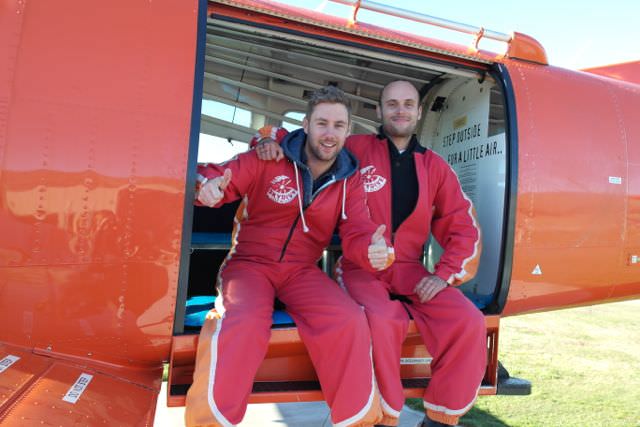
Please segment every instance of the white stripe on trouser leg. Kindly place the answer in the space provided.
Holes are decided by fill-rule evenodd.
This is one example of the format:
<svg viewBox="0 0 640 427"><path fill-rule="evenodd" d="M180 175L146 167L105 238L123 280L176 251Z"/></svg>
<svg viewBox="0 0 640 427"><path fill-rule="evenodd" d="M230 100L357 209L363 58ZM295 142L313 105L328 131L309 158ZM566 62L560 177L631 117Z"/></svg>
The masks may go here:
<svg viewBox="0 0 640 427"><path fill-rule="evenodd" d="M456 410L447 408L446 407L433 404L430 403L425 400L422 402L425 408L436 412L440 412L449 415L453 415L453 416L465 414L474 404L477 398L478 393L479 391L479 387L475 394L475 396L468 405L461 409Z"/></svg>
<svg viewBox="0 0 640 427"><path fill-rule="evenodd" d="M400 415L400 411L395 410L389 406L390 405L386 402L382 396L382 392L380 396L381 401L381 405L385 414L389 415L398 419Z"/></svg>
<svg viewBox="0 0 640 427"><path fill-rule="evenodd" d="M216 324L216 330L213 335L211 340L210 359L211 357L210 368L210 373L207 394L209 406L215 418L225 427L233 427L234 425L227 420L221 413L215 403L213 395L213 391L217 361L217 350L218 338L224 317L223 315Z"/></svg>
<svg viewBox="0 0 640 427"><path fill-rule="evenodd" d="M358 421L365 417L369 410L371 409L375 395L376 385L375 375L373 370L372 349L370 344L370 353L369 353L371 365L371 379L372 377L371 386L371 392L368 400L364 407L355 415L349 418L334 425L334 427L345 427Z"/></svg>

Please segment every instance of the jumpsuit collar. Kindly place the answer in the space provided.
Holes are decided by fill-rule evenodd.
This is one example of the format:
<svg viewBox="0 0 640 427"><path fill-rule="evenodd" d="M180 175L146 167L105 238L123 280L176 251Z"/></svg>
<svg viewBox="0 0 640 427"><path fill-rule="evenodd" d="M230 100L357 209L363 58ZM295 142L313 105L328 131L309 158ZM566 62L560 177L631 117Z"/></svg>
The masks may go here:
<svg viewBox="0 0 640 427"><path fill-rule="evenodd" d="M358 171L358 160L344 147L339 153L330 169L317 180L323 180L317 184L317 188L314 188L314 181L310 171L306 164L306 156L304 149L306 143L307 135L302 128L288 134L283 140L281 144L285 157L293 163L294 167L298 197L298 204L304 232L308 232L309 228L304 217L304 210L323 189L338 181L342 181L342 194L341 219L347 219L345 210L346 204L346 179Z"/></svg>
<svg viewBox="0 0 640 427"><path fill-rule="evenodd" d="M414 152L417 152L422 154L426 152L426 148L421 145L420 144L416 135L417 134L413 134L406 149L405 149L401 154L395 145L385 132L383 126L379 126L378 131L376 138L380 140L386 140L388 144L389 152L392 159L407 155Z"/></svg>

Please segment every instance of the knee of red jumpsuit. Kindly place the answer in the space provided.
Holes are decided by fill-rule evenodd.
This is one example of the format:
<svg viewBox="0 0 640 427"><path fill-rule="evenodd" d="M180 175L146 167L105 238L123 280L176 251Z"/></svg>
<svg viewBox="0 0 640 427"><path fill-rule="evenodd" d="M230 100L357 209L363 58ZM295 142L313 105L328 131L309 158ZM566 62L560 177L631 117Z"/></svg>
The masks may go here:
<svg viewBox="0 0 640 427"><path fill-rule="evenodd" d="M388 305L383 308L364 308L369 325L374 343L379 342L385 346L395 346L394 349L399 349L406 335L408 328L410 319L408 314L400 302L395 301L397 304Z"/></svg>
<svg viewBox="0 0 640 427"><path fill-rule="evenodd" d="M481 311L474 307L465 313L465 334L468 338L468 343L476 343L479 354L478 355L486 364L486 327L484 315ZM470 344L470 351L473 351L473 344Z"/></svg>
<svg viewBox="0 0 640 427"><path fill-rule="evenodd" d="M467 379L471 384L475 383L479 386L486 370L487 350L487 346L486 329L484 315L474 306L460 313L458 333L456 338L458 351L453 351L463 358L457 360L468 367Z"/></svg>
<svg viewBox="0 0 640 427"><path fill-rule="evenodd" d="M213 388L213 399L219 411L232 424L238 424L244 416L256 373L267 351L272 320L270 307L268 310L258 310L252 313L245 313L241 316L232 311L225 314L220 335L218 339L218 348L217 363Z"/></svg>
<svg viewBox="0 0 640 427"><path fill-rule="evenodd" d="M342 306L340 310L335 313L335 324L339 329L346 330L352 330L359 336L363 333L370 343L370 330L368 321L363 308L354 303Z"/></svg>
<svg viewBox="0 0 640 427"><path fill-rule="evenodd" d="M236 310L232 309L225 311L223 318L223 330L232 332L227 334L221 334L220 346L224 347L229 340L251 341L252 345L262 346L267 347L270 336L270 330L272 323L272 318L273 308L271 306L267 307L254 308L252 311L244 310Z"/></svg>
<svg viewBox="0 0 640 427"><path fill-rule="evenodd" d="M201 332L200 340L206 340L206 345L199 344L197 356L198 360L194 374L194 382L188 393L185 414L186 426L218 426L239 423L243 418L256 371L266 351L270 332L271 319L270 308L254 310L245 310L240 306L230 306L224 313L221 319L214 320L218 329L209 330L204 336ZM213 391L212 401L207 395Z"/></svg>
<svg viewBox="0 0 640 427"><path fill-rule="evenodd" d="M475 346L481 341L485 341L486 332L484 315L477 307L456 289L448 288L448 292L446 296L449 298L449 303L440 309L441 314L438 315L443 326L448 332L444 337L444 342L448 342L448 345L454 345ZM469 348L470 352L474 348ZM446 309L447 313L443 313Z"/></svg>
<svg viewBox="0 0 640 427"><path fill-rule="evenodd" d="M351 300L345 300L324 309L322 314L313 316L303 316L302 323L298 323L299 328L305 327L305 344L309 350L310 354L331 359L335 356L336 351L350 352L355 348L357 353L362 346L368 358L371 342L370 329L363 309ZM362 363L361 359L358 363Z"/></svg>
<svg viewBox="0 0 640 427"><path fill-rule="evenodd" d="M381 424L390 425L395 425L404 403L404 394L400 376L400 362L401 348L409 326L409 316L401 303L398 302L385 310L365 309L371 331L373 350L374 369L381 396L383 411L388 420Z"/></svg>
<svg viewBox="0 0 640 427"><path fill-rule="evenodd" d="M384 310L367 308L365 311L369 325L372 339L374 364L376 369L376 373L379 382L382 387L383 397L387 399L383 389L386 383L384 373L388 378L398 377L397 381L399 384L399 371L400 367L399 363L402 344L406 335L409 324L409 316L402 305L399 302L391 307L386 306Z"/></svg>
<svg viewBox="0 0 640 427"><path fill-rule="evenodd" d="M371 338L364 310L351 301L347 303L340 303L334 307L330 318L323 318L324 322L316 328L305 344L308 348L321 383L324 397L331 410L332 421L343 426L344 420L361 417L361 420L354 420L360 423L368 419L372 413L380 410L378 397L374 393L373 383L374 379L373 364L371 357ZM365 413L360 412L366 409Z"/></svg>

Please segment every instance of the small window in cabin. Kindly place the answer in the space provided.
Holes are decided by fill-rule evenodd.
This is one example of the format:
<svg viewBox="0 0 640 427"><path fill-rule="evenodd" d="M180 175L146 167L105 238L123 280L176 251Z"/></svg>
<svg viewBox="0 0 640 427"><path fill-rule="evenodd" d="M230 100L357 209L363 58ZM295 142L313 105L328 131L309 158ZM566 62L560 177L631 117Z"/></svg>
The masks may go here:
<svg viewBox="0 0 640 427"><path fill-rule="evenodd" d="M296 130L302 126L302 121L305 116L305 112L294 111L290 111L284 115L285 119L282 123L282 127L286 129L286 130L290 132Z"/></svg>
<svg viewBox="0 0 640 427"><path fill-rule="evenodd" d="M249 142L256 129L264 125L264 116L233 105L213 100L204 99L202 103L201 128L198 155L198 163L219 163L229 159L237 154L247 151Z"/></svg>
<svg viewBox="0 0 640 427"><path fill-rule="evenodd" d="M197 162L200 163L220 163L225 161L240 153L247 151L248 147L248 143L235 140L222 138L206 134L201 133L200 138Z"/></svg>

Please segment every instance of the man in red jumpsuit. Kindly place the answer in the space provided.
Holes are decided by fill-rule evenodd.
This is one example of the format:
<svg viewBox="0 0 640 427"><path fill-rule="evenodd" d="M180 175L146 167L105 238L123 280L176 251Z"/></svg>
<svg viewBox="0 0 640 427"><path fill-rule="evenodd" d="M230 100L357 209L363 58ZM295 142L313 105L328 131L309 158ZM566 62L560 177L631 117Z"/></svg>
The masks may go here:
<svg viewBox="0 0 640 427"><path fill-rule="evenodd" d="M364 271L381 271L392 263L393 255L383 236L385 226L376 227L369 217L362 181L355 158L343 148L350 126L349 103L343 92L332 86L315 91L309 102L303 128L288 135L282 143L286 162L261 162L253 151L242 154L222 165L209 165L199 168L199 187L197 198L201 204L212 207L243 198L243 219L237 222L234 231L234 244L218 275L219 296L216 301L217 316L208 316L201 330L197 351L194 381L187 395L185 418L187 426L231 426L240 422L245 413L255 374L266 353L270 332L274 299L279 297L295 322L315 367L334 424L338 426L370 426L379 421L382 415L371 355L371 337L364 311L317 267L317 261L328 244L337 225L345 253Z"/></svg>
<svg viewBox="0 0 640 427"><path fill-rule="evenodd" d="M386 225L386 234L394 245L396 257L394 265L385 271L373 272L360 268L346 253L336 268L337 281L345 287L356 301L365 307L372 334L375 372L379 384L384 418L380 425L396 426L404 400L400 377L400 351L408 326L408 312L413 318L432 357L431 365L432 377L424 394L425 418L423 426L455 425L460 417L471 408L476 398L486 367L486 332L482 313L455 287L472 278L476 272L480 254L480 233L472 204L463 192L455 173L441 157L420 145L414 133L422 113L418 91L408 81L393 81L385 86L381 93L378 114L383 123L377 134L350 136L345 145L359 160L372 219L376 223ZM263 128L257 150L261 159L281 159L281 147L271 141L285 134L282 130ZM434 272L427 271L421 261L425 243L431 233L444 250ZM391 294L405 296L400 300L390 299Z"/></svg>

